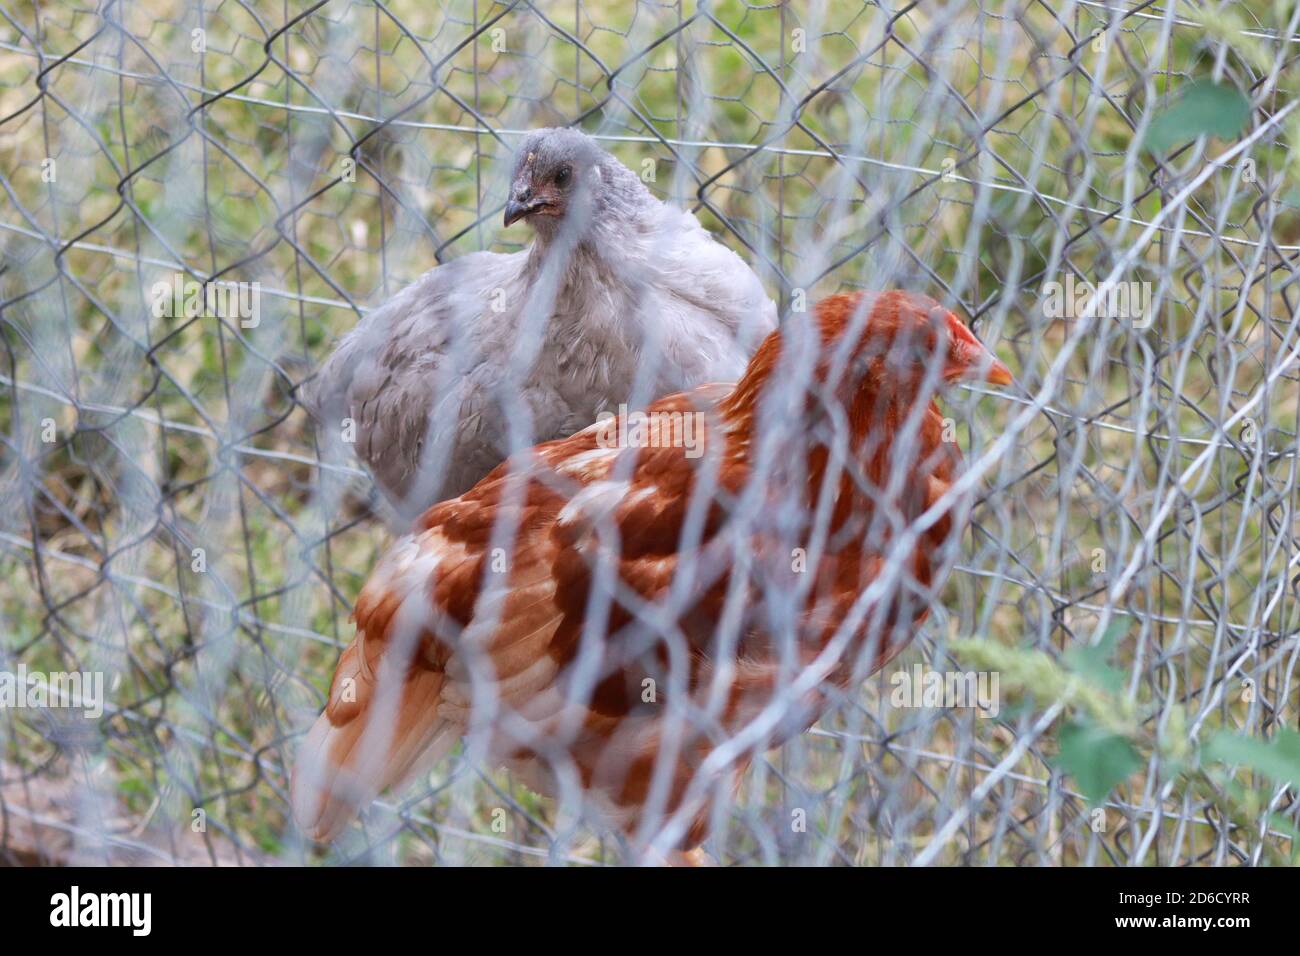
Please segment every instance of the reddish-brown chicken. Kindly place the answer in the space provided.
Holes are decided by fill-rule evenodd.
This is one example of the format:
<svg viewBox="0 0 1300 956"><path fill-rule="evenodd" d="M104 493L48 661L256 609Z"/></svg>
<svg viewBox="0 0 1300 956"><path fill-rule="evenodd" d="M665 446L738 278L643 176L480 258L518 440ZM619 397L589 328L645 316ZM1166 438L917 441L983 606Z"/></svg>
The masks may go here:
<svg viewBox="0 0 1300 956"><path fill-rule="evenodd" d="M599 822L621 828L640 846L692 847L706 835L713 798L727 790L749 758L811 725L826 706L828 692L865 677L902 648L928 613L965 523L965 501L949 490L961 460L933 396L942 385L969 378L1006 385L1012 377L955 316L925 296L896 292L833 296L765 340L736 386L707 386L659 400L642 417L603 422L504 463L465 495L430 508L378 564L355 607L356 637L340 658L326 709L309 732L295 770L292 802L299 825L316 840L332 839L373 798L465 739L471 757L509 766L542 793L582 803Z"/></svg>

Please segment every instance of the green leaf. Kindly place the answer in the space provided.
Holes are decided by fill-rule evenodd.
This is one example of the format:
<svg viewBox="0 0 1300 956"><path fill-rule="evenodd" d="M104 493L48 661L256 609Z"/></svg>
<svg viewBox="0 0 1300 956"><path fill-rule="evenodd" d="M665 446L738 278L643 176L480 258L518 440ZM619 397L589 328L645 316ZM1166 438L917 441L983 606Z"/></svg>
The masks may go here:
<svg viewBox="0 0 1300 956"><path fill-rule="evenodd" d="M1300 787L1300 733L1280 728L1271 740L1263 740L1258 737L1235 735L1224 732L1217 733L1205 746L1205 754L1211 759L1219 762L1244 765L1268 777L1277 783Z"/></svg>
<svg viewBox="0 0 1300 956"><path fill-rule="evenodd" d="M1112 650L1116 647L1120 639L1126 635L1130 629L1131 621L1127 614L1118 614L1110 622L1098 643Z"/></svg>
<svg viewBox="0 0 1300 956"><path fill-rule="evenodd" d="M1271 827L1290 836L1292 843L1292 847L1289 861L1293 866L1300 858L1300 829L1286 817L1279 813L1272 813L1269 817Z"/></svg>
<svg viewBox="0 0 1300 956"><path fill-rule="evenodd" d="M1174 145L1191 140L1201 135L1213 135L1225 140L1236 139L1245 127L1250 115L1249 102L1244 94L1235 87L1206 81L1199 81L1182 88L1173 101L1156 115L1148 127L1143 145L1154 153L1165 153Z"/></svg>
<svg viewBox="0 0 1300 956"><path fill-rule="evenodd" d="M1127 616L1120 616L1111 622L1097 644L1074 646L1064 653L1063 659L1069 668L1093 684L1113 694L1119 692L1123 688L1124 672L1109 665L1119 639L1129 630L1130 622Z"/></svg>
<svg viewBox="0 0 1300 956"><path fill-rule="evenodd" d="M1006 722L1011 722L1019 719L1027 715L1034 715L1041 710L1031 691L1026 692L1022 698L1003 705L1000 710L999 717Z"/></svg>
<svg viewBox="0 0 1300 956"><path fill-rule="evenodd" d="M1089 723L1073 723L1063 726L1059 734L1060 751L1057 763L1062 770L1074 777L1081 792L1094 805L1099 804L1113 788L1142 766L1142 761L1128 739Z"/></svg>

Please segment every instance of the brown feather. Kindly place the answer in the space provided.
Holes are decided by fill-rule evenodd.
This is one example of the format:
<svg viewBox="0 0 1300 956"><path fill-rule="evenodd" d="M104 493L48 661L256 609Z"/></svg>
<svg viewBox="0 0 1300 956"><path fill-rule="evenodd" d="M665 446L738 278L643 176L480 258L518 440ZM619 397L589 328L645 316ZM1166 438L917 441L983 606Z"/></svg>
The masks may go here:
<svg viewBox="0 0 1300 956"><path fill-rule="evenodd" d="M714 385L659 400L646 411L673 414L648 429L654 447L606 448L607 423L543 445L497 468L465 495L430 508L377 567L356 605L357 638L340 659L326 711L311 731L294 777L295 810L304 829L318 838L332 838L362 805L410 770L422 750L444 751L467 729L478 688L489 688L499 705L487 752L550 792L554 786L551 759L561 754L610 823L632 833L682 806L712 748L763 710L790 676L782 668L782 636L768 633L768 595L792 593L801 580L790 568L790 542L808 548L822 494L834 494L825 551L815 566L794 635L796 663L804 667L829 644L862 593L880 576L897 533L943 499L961 467L957 447L943 441L943 418L931 395L922 395L926 357L942 359L945 382L980 368L1008 377L953 315L922 295L891 293L835 296L822 302L805 323L767 338L735 386ZM814 338L813 371L823 394L809 393L783 462L800 481L762 489L768 507L746 534L753 567L739 583L745 598L738 643L732 655L720 660L717 630L732 585L737 503L750 488L764 405L811 334ZM903 562L904 583L856 629L827 678L841 686L897 654L929 612L927 601L944 576L964 520L964 503L953 501ZM833 456L817 435L819 408L827 401L842 403L853 465L826 484ZM670 754L664 716L675 702L706 711L714 681L722 681L721 707L703 726L689 726ZM773 745L808 726L828 704L828 686L806 692L765 743ZM671 622L682 640L671 640L651 628L636 604L659 605L685 580L686 606ZM385 674L398 675L391 742L376 755L370 752ZM711 473L717 478L698 549L686 551L682 542L697 491ZM619 587L636 600L613 600L603 618L588 619L600 567L614 569ZM574 700L570 684L590 649L597 653L597 674L590 694ZM702 454L684 455L685 413L702 415ZM704 839L708 805L693 805L683 847ZM655 809L647 805L661 761L667 772L666 802ZM797 520L787 528L763 521L794 507ZM731 767L721 784L733 786L752 751ZM896 442L909 417L920 419L911 442ZM896 361L908 348L920 356L912 366ZM646 678L656 681L653 701L643 696ZM508 730L503 714L525 717Z"/></svg>

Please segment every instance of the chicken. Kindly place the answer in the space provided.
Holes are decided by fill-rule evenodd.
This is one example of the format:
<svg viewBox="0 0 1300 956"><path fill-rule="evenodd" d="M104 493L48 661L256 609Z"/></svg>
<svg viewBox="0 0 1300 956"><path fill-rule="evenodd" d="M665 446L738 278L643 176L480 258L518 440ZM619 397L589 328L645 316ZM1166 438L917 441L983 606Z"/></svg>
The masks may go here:
<svg viewBox="0 0 1300 956"><path fill-rule="evenodd" d="M473 253L432 269L365 318L345 336L304 392L304 400L326 435L348 442L369 468L402 530L429 505L467 491L513 450L572 433L639 395L641 403L709 381L735 381L761 338L775 328L776 310L757 277L736 254L711 238L691 213L658 201L634 174L580 131L561 128L532 131L517 154L504 220L506 225L525 219L536 232L533 244L517 254Z"/></svg>
<svg viewBox="0 0 1300 956"><path fill-rule="evenodd" d="M564 800L579 794L592 819L667 853L696 847L706 835L712 793L725 792L752 756L809 727L833 694L880 667L907 643L937 597L965 524L966 497L950 490L961 463L933 395L944 384L973 378L1006 385L1012 377L955 315L922 295L894 292L832 296L765 339L736 385L708 385L661 399L636 420L608 419L508 460L464 496L431 507L378 564L355 605L356 638L340 657L325 710L302 743L291 795L299 827L318 840L330 840L375 796L442 756L464 737L469 755L510 768L534 789Z"/></svg>

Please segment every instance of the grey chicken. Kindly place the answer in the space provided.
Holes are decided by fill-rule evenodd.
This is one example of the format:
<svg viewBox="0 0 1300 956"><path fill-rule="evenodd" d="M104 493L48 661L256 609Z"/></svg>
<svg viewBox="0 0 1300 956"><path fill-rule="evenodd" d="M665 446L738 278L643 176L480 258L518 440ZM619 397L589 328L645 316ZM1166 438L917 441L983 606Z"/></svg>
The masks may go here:
<svg viewBox="0 0 1300 956"><path fill-rule="evenodd" d="M581 131L561 128L533 130L524 140L515 161L504 219L506 227L522 218L534 228L535 241L517 254L476 252L435 267L348 331L306 391L305 401L326 432L352 443L402 525L435 503L464 493L514 450L568 435L592 423L601 413L707 383L736 381L759 342L776 327L776 310L756 275L739 256L710 237L691 213L656 200L638 177Z"/></svg>

